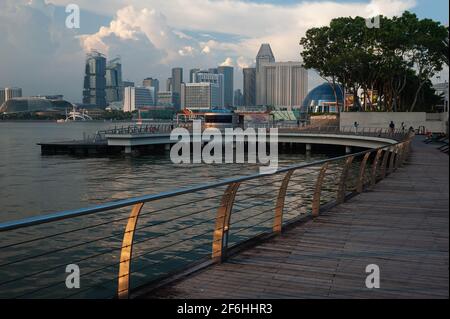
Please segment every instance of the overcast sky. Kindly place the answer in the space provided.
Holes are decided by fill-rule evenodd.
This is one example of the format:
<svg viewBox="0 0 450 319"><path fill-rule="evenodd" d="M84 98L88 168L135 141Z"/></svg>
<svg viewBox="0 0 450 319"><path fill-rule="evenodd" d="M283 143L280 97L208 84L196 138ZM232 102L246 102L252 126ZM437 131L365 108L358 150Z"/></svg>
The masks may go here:
<svg viewBox="0 0 450 319"><path fill-rule="evenodd" d="M308 28L325 25L334 17L359 15L366 17L381 13L388 16L399 15L406 10L414 11L422 18L432 18L448 25L448 0L381 0L361 1L337 0L332 1L258 0L52 0L0 0L0 33L2 37L0 48L0 87L11 86L22 87L24 95L48 94L64 94L65 98L73 102L81 101L85 53L92 49L97 49L111 58L118 56L122 59L124 80L130 80L140 84L145 77L156 77L160 79L163 90L171 68L177 66L185 67L185 80L190 68L206 68L223 64L235 66L235 88L242 88L242 68L253 64L256 54L261 43L270 42L277 61L300 61L298 41ZM72 3L79 5L81 12L80 29L67 29L65 25L66 15L65 6ZM311 73L310 89L321 82ZM448 79L448 70L441 76Z"/></svg>

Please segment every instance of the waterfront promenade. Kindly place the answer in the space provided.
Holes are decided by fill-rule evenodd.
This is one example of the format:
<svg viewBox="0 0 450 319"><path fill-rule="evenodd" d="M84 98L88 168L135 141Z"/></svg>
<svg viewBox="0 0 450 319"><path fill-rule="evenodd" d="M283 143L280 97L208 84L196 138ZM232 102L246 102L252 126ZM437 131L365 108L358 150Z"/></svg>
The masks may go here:
<svg viewBox="0 0 450 319"><path fill-rule="evenodd" d="M231 257L221 264L214 265L148 294L148 298L378 298L449 298L449 156L436 150L436 145L427 145L422 142L423 137L416 137L413 142L411 155L404 166L400 167L393 175L377 184L375 188L321 214L318 218L299 224L280 235ZM368 289L365 285L367 275L366 266L370 264L377 264L380 269L380 289Z"/></svg>

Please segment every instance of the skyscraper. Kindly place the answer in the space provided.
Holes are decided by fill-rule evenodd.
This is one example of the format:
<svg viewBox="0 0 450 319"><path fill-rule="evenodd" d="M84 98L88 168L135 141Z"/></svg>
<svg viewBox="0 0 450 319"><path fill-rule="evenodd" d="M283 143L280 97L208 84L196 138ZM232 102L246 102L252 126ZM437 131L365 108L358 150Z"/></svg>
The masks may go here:
<svg viewBox="0 0 450 319"><path fill-rule="evenodd" d="M189 83L194 83L195 81L195 73L199 72L201 70L197 68L193 68L195 69L191 69L189 73Z"/></svg>
<svg viewBox="0 0 450 319"><path fill-rule="evenodd" d="M155 94L154 93L155 99L155 106L158 103L157 98L159 90L159 80L155 78L155 79L150 77L143 80L143 87L152 88L154 88Z"/></svg>
<svg viewBox="0 0 450 319"><path fill-rule="evenodd" d="M262 66L267 63L275 63L275 58L270 45L266 43L267 44L262 44L256 57L256 105L263 105L267 103L263 100L263 96L265 91L264 83L262 77L263 76L262 71Z"/></svg>
<svg viewBox="0 0 450 319"><path fill-rule="evenodd" d="M154 87L155 89L156 95L159 91L159 81L158 79L149 77L143 80L143 87Z"/></svg>
<svg viewBox="0 0 450 319"><path fill-rule="evenodd" d="M91 53L87 54L85 68L84 86L83 93L83 104L89 104L94 105L98 107L104 108L107 106L106 97L106 60L105 56L100 53L96 51L92 51Z"/></svg>
<svg viewBox="0 0 450 319"><path fill-rule="evenodd" d="M218 70L218 74L222 74L224 77L224 107L226 108L230 108L233 106L234 80L234 68L230 66L220 66L216 69Z"/></svg>
<svg viewBox="0 0 450 319"><path fill-rule="evenodd" d="M166 81L166 90L167 92L171 92L173 88L173 84L172 86L173 83L172 78L168 78Z"/></svg>
<svg viewBox="0 0 450 319"><path fill-rule="evenodd" d="M267 105L287 107L289 109L301 107L303 101L307 94L308 82L308 74L300 62L276 62L272 63L264 63L260 66L259 79L262 88L264 88L264 91L260 92L260 105Z"/></svg>
<svg viewBox="0 0 450 319"><path fill-rule="evenodd" d="M243 78L244 78L243 82L244 98L244 102L243 102L245 106L255 106L256 104L256 68L244 68L243 71Z"/></svg>
<svg viewBox="0 0 450 319"><path fill-rule="evenodd" d="M244 98L241 90L239 89L238 89L234 91L234 106L236 107L245 105L244 104Z"/></svg>
<svg viewBox="0 0 450 319"><path fill-rule="evenodd" d="M183 82L183 69L181 68L173 68L172 71L172 91L178 95L179 96L181 96L181 85ZM175 104L175 106L178 110L180 107L180 103L179 98L178 100L174 102Z"/></svg>
<svg viewBox="0 0 450 319"><path fill-rule="evenodd" d="M123 100L123 96L122 69L120 58L115 58L107 63L106 70L106 99L107 103L110 103Z"/></svg>

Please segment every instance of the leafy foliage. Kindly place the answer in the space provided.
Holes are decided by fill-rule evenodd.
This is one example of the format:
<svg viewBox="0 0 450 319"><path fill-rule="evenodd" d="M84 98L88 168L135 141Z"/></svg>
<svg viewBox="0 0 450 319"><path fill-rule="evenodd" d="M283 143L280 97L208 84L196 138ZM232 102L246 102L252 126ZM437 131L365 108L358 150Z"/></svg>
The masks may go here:
<svg viewBox="0 0 450 319"><path fill-rule="evenodd" d="M318 74L331 83L337 83L342 85L348 93L352 93L354 97L354 104L351 108L360 110L409 111L415 110L419 104L430 103L430 108L438 99L430 91L429 79L442 69L443 64L448 64L448 28L435 21L428 19L419 20L414 13L406 12L400 17L388 18L380 15L380 28L367 28L365 19L361 17L344 17L333 19L328 26L309 29L299 43L303 47L302 56L305 67L317 70ZM362 105L358 93L361 89L364 97L369 96L369 92L378 91L378 99L375 107L370 99L362 98ZM426 88L428 94L422 94Z"/></svg>

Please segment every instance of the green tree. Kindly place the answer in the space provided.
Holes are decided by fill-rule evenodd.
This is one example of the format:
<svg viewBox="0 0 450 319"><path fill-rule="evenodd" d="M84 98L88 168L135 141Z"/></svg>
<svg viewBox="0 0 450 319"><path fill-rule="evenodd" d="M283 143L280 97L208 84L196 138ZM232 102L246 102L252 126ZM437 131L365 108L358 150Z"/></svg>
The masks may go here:
<svg viewBox="0 0 450 319"><path fill-rule="evenodd" d="M331 21L329 26L309 29L300 41L300 45L304 48L301 53L305 67L314 69L335 88L335 84L341 84L346 91L352 93L355 101L352 109L375 110L371 100L367 100L368 92L376 89L379 93L378 110L393 111L414 111L422 90L429 79L442 69L442 65L448 62L448 30L438 22L428 19L419 20L416 15L406 11L402 16L390 18L380 16L380 28L367 28L365 19L360 17L351 18L347 17L338 18ZM416 74L416 90L412 94L408 82L412 75ZM358 89L363 91L363 106L359 105ZM405 93L414 97L411 101L404 98ZM407 107L405 100L411 103ZM408 92L404 91L408 85Z"/></svg>

